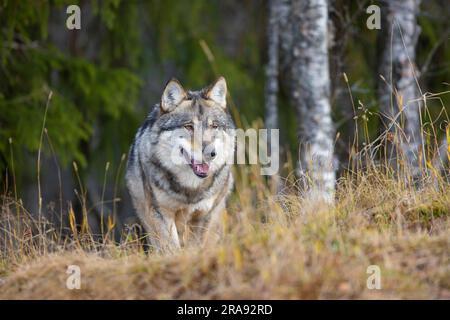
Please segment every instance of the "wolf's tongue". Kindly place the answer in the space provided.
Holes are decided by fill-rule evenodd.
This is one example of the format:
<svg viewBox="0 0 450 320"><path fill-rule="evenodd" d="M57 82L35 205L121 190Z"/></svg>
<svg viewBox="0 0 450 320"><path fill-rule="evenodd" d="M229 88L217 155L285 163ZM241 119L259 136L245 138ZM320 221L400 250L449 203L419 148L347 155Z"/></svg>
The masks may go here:
<svg viewBox="0 0 450 320"><path fill-rule="evenodd" d="M208 173L209 169L209 165L207 163L203 163L199 164L192 163L192 168L195 174L196 174L200 176L205 177Z"/></svg>

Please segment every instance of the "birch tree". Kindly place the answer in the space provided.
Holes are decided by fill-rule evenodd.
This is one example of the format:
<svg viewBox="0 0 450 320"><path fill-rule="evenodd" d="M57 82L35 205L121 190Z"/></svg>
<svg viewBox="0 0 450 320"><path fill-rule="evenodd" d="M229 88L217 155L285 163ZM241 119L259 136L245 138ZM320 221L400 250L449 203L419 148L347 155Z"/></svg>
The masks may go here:
<svg viewBox="0 0 450 320"><path fill-rule="evenodd" d="M278 82L279 68L279 40L280 36L279 31L280 27L279 18L280 0L269 0L268 16L266 36L267 40L267 51L268 61L266 69L265 98L265 125L268 130L271 130L279 128L278 112L278 96L279 86ZM275 153L275 156L279 157L279 141L271 141L271 132L268 131L267 140L267 148L268 154L272 152ZM281 188L280 181L278 175L275 175L270 178L272 192L277 193Z"/></svg>
<svg viewBox="0 0 450 320"><path fill-rule="evenodd" d="M265 122L267 129L271 129L278 128L278 107L277 103L278 93L278 81L279 49L278 51L279 43L279 10L280 0L269 0L269 16L267 24L267 43L268 63L266 69L265 101Z"/></svg>
<svg viewBox="0 0 450 320"><path fill-rule="evenodd" d="M388 156L391 161L398 164L400 159L396 159L401 153L405 164L414 179L419 178L422 158L422 143L420 115L421 104L420 100L421 94L417 79L419 75L415 64L416 46L420 31L416 18L419 11L420 0L392 0L384 1L381 9L382 29L380 35L381 55L379 65L380 82L378 88L378 96L380 104L380 109L384 116L385 125L397 133L393 136L398 147L388 146ZM396 124L392 125L394 119L400 126L400 131Z"/></svg>
<svg viewBox="0 0 450 320"><path fill-rule="evenodd" d="M334 142L334 129L331 116L330 99L330 80L328 56L328 8L326 0L316 0L306 1L294 0L288 1L283 1L281 17L282 35L283 64L289 79L288 89L291 100L296 110L298 125L299 150L298 175L309 196L330 202L334 200L335 170L333 166Z"/></svg>

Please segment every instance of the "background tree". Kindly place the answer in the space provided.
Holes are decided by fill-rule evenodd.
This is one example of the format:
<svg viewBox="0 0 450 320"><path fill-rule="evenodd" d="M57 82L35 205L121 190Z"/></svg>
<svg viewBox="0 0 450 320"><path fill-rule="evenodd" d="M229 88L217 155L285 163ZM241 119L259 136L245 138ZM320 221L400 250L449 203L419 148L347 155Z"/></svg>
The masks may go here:
<svg viewBox="0 0 450 320"><path fill-rule="evenodd" d="M326 0L304 1L297 1L293 0L285 3L289 13L282 23L283 27L282 35L283 39L283 52L286 60L284 64L288 75L288 86L289 96L296 111L298 127L299 151L298 174L305 188L309 189L309 193L315 196L331 202L334 196L335 176L335 170L333 166L334 146L334 128L331 116L330 97L330 80L328 54L328 6Z"/></svg>
<svg viewBox="0 0 450 320"><path fill-rule="evenodd" d="M265 95L265 127L269 130L279 130L278 104L279 84L278 80L279 74L279 53L280 31L280 22L281 0L268 0L268 7L267 36L267 61L266 72ZM267 139L267 151L280 155L280 150L278 142L273 143L271 140L271 132L268 132ZM275 193L281 190L280 180L278 174L271 177L271 187L273 192Z"/></svg>
<svg viewBox="0 0 450 320"><path fill-rule="evenodd" d="M266 76L265 99L265 124L267 129L275 129L279 128L278 113L278 81L279 59L279 49L280 27L279 16L281 0L269 0L269 10L267 26L267 59Z"/></svg>
<svg viewBox="0 0 450 320"><path fill-rule="evenodd" d="M399 156L403 158L407 168L416 179L420 176L423 165L424 154L421 119L421 93L418 81L420 75L416 66L416 50L420 29L416 18L419 12L420 0L393 0L391 1L383 1L381 13L382 19L382 30L380 34L381 54L379 64L379 72L381 76L379 81L378 92L380 104L380 110L384 116L384 125L392 132L396 132L394 143L389 146L387 157L392 160ZM398 143L398 150L394 145Z"/></svg>

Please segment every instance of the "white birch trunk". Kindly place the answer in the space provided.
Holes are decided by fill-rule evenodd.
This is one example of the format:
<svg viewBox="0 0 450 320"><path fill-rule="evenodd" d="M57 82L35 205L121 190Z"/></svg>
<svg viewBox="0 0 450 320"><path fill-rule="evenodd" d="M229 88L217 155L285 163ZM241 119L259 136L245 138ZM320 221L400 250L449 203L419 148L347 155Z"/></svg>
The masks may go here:
<svg viewBox="0 0 450 320"><path fill-rule="evenodd" d="M283 36L282 50L288 49L289 61L287 68L290 80L290 95L297 112L299 145L299 153L298 174L304 187L308 192L309 197L315 198L329 202L333 202L334 198L335 178L335 169L333 165L334 149L334 129L331 117L330 98L330 80L328 56L328 9L326 0L317 0L305 1L291 0L288 20L282 23L286 32Z"/></svg>
<svg viewBox="0 0 450 320"><path fill-rule="evenodd" d="M279 141L272 141L270 130L279 129L278 110L278 100L279 82L278 84L279 66L280 14L280 0L269 0L267 28L267 49L268 61L266 69L265 100L265 125L268 130L267 141L267 151L271 158L276 157L280 158L280 150ZM279 175L275 174L270 178L272 193L278 193L281 189Z"/></svg>
<svg viewBox="0 0 450 320"><path fill-rule="evenodd" d="M278 107L277 103L278 91L278 78L279 52L278 48L279 44L279 0L269 0L269 15L267 29L267 41L268 63L266 69L265 105L265 123L267 129L273 129L278 128Z"/></svg>
<svg viewBox="0 0 450 320"><path fill-rule="evenodd" d="M401 126L403 131L395 135L396 140L401 150L390 150L390 157L399 156L399 151L402 153L404 162L413 178L417 179L420 175L421 161L423 161L422 150L422 142L420 116L421 96L419 87L417 83L418 72L415 63L415 49L420 31L416 18L419 10L420 0L390 0L383 3L381 14L382 20L381 44L383 48L379 67L380 74L386 80L380 79L378 91L381 112L387 117L383 121L388 126L400 111L402 115L396 119ZM397 163L401 159L392 159L392 162ZM392 126L393 131L397 126Z"/></svg>

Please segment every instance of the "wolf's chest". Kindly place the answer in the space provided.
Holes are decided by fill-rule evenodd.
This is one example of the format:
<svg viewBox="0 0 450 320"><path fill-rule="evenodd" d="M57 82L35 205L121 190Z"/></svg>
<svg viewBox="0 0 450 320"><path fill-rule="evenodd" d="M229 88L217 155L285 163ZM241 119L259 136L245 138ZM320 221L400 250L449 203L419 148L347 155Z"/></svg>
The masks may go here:
<svg viewBox="0 0 450 320"><path fill-rule="evenodd" d="M170 212L174 214L177 212L182 212L190 217L194 212L207 214L213 207L215 201L216 195L208 197L199 201L195 203L187 203L181 199L178 198L173 195L166 192L162 190L156 188L154 191L154 195L158 204L158 206L166 212Z"/></svg>

